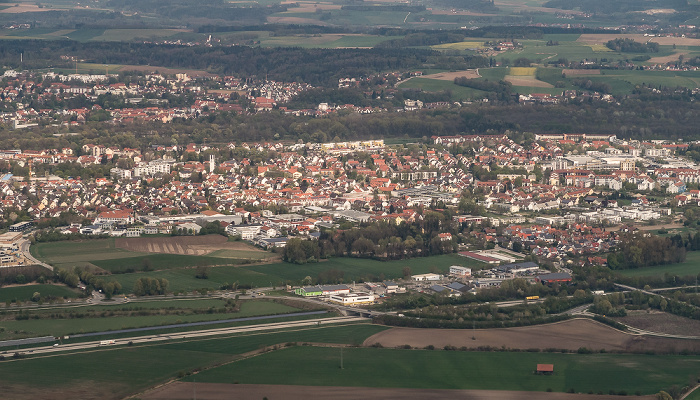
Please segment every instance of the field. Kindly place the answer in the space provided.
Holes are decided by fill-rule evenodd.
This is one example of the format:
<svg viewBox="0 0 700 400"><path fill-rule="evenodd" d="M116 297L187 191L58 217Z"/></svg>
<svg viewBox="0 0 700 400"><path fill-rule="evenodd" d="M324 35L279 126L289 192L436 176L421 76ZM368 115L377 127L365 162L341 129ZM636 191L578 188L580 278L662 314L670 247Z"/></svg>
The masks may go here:
<svg viewBox="0 0 700 400"><path fill-rule="evenodd" d="M551 324L511 328L472 330L444 329L392 328L367 339L364 345L380 344L385 347L394 347L408 344L415 348L422 348L429 345L441 348L447 345L458 347L477 348L481 346L503 347L526 350L534 348L539 349L549 348L575 350L584 347L594 350L633 352L655 351L663 353L685 350L696 352L700 350L700 340L689 340L633 335L622 332L588 319L575 319Z"/></svg>
<svg viewBox="0 0 700 400"><path fill-rule="evenodd" d="M399 388L353 387L281 385L269 385L231 384L184 382L176 381L139 396L145 400L190 400L195 389L198 395L209 400L228 400L233 392L241 398L251 399L260 398L283 398L287 400L325 399L330 398L337 400L353 400L363 398L390 399L440 400L447 398L458 399L491 400L619 400L619 396L607 395L595 395L546 392L466 390ZM655 396L641 396L636 399L653 400Z"/></svg>
<svg viewBox="0 0 700 400"><path fill-rule="evenodd" d="M204 236L155 237L129 238L116 238L114 242L114 247L134 252L157 253L192 255L209 255L216 252L223 252L233 258L233 255L239 252L253 259L263 259L271 257L271 253L265 251L243 242L229 242L227 237L220 235L208 235Z"/></svg>
<svg viewBox="0 0 700 400"><path fill-rule="evenodd" d="M466 40L465 41L454 43L449 43L433 46L432 47L437 50L469 50L483 48L484 46L484 41Z"/></svg>
<svg viewBox="0 0 700 400"><path fill-rule="evenodd" d="M350 348L343 351L343 369L340 369L340 352L337 348L293 347L265 354L201 372L195 376L198 382L260 384L332 386L393 387L433 389L474 389L528 391L566 391L573 388L576 392L623 391L632 394L638 391L643 394L652 394L673 384L685 385L689 375L697 375L700 362L697 357L596 354L590 355L551 353L518 353L498 352L486 353L476 352ZM553 376L536 375L532 372L538 363L554 363L555 372ZM293 368L301 360L314 360L304 364L304 368Z"/></svg>
<svg viewBox="0 0 700 400"><path fill-rule="evenodd" d="M157 315L140 315L141 303L124 304L109 306L99 306L57 310L53 309L42 312L37 310L30 313L37 316L41 319L13 320L6 320L0 321L0 340L28 337L74 335L72 334L106 331L204 321L214 321L218 320L290 313L302 311L297 308L278 303L259 300L242 302L240 311L232 313L220 313L217 309L225 305L223 300L195 300L189 301L172 301L153 302L150 306L146 305L145 309L153 310L157 307L163 307L167 312L156 313ZM49 315L58 315L62 311L64 318L50 319ZM213 308L213 312L208 313L206 309ZM95 311L95 314L86 314L90 311ZM120 314L111 316L111 312Z"/></svg>
<svg viewBox="0 0 700 400"><path fill-rule="evenodd" d="M448 90L452 93L452 100L467 100L475 98L485 98L486 92L479 90L456 85L451 81L434 79L418 78L413 78L398 85L402 89L419 89L424 91L433 92Z"/></svg>
<svg viewBox="0 0 700 400"><path fill-rule="evenodd" d="M259 35L260 45L264 47L272 47L289 46L309 48L368 48L373 47L382 42L389 40L402 38L402 36L385 36L371 35L349 34L326 34L308 35L286 36L271 36L267 32Z"/></svg>
<svg viewBox="0 0 700 400"><path fill-rule="evenodd" d="M169 290L175 292L189 292L202 288L217 289L223 285L236 282L254 287L280 286L287 282L299 282L309 275L313 280L324 272L333 269L342 271L344 282L348 283L353 281L402 278L403 267L410 267L413 274L427 273L434 269L445 272L451 265L460 264L479 270L484 264L452 254L387 262L355 258L335 258L317 263L299 265L284 263L271 263L256 265L248 265L252 262L272 262L274 254L262 251L240 242L229 242L223 237L215 235L187 237L161 237L130 239L105 239L69 242L41 243L31 246L32 255L59 268L91 266L96 272L117 273L105 279L119 281L125 292L130 293L136 280L142 277L163 278L169 280ZM215 266L209 269L207 279L196 279L197 266ZM169 254L164 252L201 254Z"/></svg>
<svg viewBox="0 0 700 400"><path fill-rule="evenodd" d="M640 310L638 311L628 311L627 316L614 318L615 320L630 326L644 330L669 334L694 336L700 334L700 321L681 317L675 315L654 310L650 310L650 312Z"/></svg>
<svg viewBox="0 0 700 400"><path fill-rule="evenodd" d="M537 68L533 67L510 67L509 70L509 75L514 76L530 76L534 77L536 72Z"/></svg>
<svg viewBox="0 0 700 400"><path fill-rule="evenodd" d="M581 43L596 45L594 44L602 45L615 38L628 38L638 42L642 42L651 41L663 46L671 46L675 44L678 46L700 46L700 39L681 37L648 37L641 34L616 34L612 35L608 34L582 34L577 41Z"/></svg>
<svg viewBox="0 0 700 400"><path fill-rule="evenodd" d="M59 268L70 268L74 266L89 266L113 273L146 269L152 270L186 268L209 265L233 265L252 262L265 262L273 260L280 260L278 256L241 242L229 242L226 237L219 235L199 236L132 238L114 238L69 242L39 243L31 247L32 255Z"/></svg>
<svg viewBox="0 0 700 400"><path fill-rule="evenodd" d="M8 287L0 288L0 303L11 301L22 302L30 300L35 292L39 292L42 297L49 296L60 298L77 298L79 293L65 286L46 284L37 284L35 285L31 285Z"/></svg>
<svg viewBox="0 0 700 400"><path fill-rule="evenodd" d="M688 252L686 256L686 260L682 263L635 269L631 269L618 271L621 275L630 277L645 276L658 276L662 277L667 273L673 275L684 276L700 274L700 251L696 251L692 252Z"/></svg>
<svg viewBox="0 0 700 400"><path fill-rule="evenodd" d="M0 383L4 398L19 399L62 399L69 398L92 399L119 399L162 382L175 378L179 372L200 368L235 359L239 354L256 350L263 346L281 343L302 341L344 343L359 343L369 336L385 328L364 324L347 326L314 328L286 332L254 334L170 344L143 346L136 346L132 348L104 349L79 354L0 362L0 374L3 378Z"/></svg>
<svg viewBox="0 0 700 400"><path fill-rule="evenodd" d="M430 79L450 81L454 81L455 78L461 77L465 77L469 79L474 79L480 77L478 69L473 70L457 71L444 72L434 73L436 74L425 75L421 78L426 79Z"/></svg>
<svg viewBox="0 0 700 400"><path fill-rule="evenodd" d="M567 320L560 323L512 328L473 330L442 330L411 328L394 328L383 332L367 339L365 346L379 343L386 347L394 347L406 344L421 348L432 344L437 348L442 348L447 345L459 347L465 346L470 347L488 346L526 349L531 348L563 348L571 350L576 350L581 347L585 347L597 350L601 349L612 350L628 350L637 341L634 337L588 319Z"/></svg>

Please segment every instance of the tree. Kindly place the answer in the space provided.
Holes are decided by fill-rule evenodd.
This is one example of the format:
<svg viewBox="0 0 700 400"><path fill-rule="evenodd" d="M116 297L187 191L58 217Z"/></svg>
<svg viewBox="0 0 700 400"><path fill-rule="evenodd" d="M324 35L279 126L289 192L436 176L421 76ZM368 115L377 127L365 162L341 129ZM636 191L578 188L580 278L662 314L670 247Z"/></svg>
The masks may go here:
<svg viewBox="0 0 700 400"><path fill-rule="evenodd" d="M412 271L410 267L406 266L407 267L403 267L402 272L403 277L406 278L410 277L412 275Z"/></svg>

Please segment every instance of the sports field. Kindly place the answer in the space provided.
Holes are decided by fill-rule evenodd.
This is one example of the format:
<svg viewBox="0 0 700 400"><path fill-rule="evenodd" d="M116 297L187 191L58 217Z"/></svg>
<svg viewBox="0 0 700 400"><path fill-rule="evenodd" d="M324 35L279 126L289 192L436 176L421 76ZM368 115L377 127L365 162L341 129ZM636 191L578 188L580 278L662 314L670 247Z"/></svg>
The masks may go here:
<svg viewBox="0 0 700 400"><path fill-rule="evenodd" d="M343 350L343 369L340 369L340 352L338 348L294 347L261 355L202 372L196 376L197 382L267 384L271 383L300 385L429 388L440 389L471 389L533 391L573 391L586 393L590 391L607 393L612 390L616 392L651 394L675 384L682 385L686 383L689 375L697 375L700 362L697 357L595 354L591 355L550 353L476 352L350 348ZM553 364L555 373L550 376L534 374L535 366L541 363ZM314 360L299 368L292 367L300 360Z"/></svg>

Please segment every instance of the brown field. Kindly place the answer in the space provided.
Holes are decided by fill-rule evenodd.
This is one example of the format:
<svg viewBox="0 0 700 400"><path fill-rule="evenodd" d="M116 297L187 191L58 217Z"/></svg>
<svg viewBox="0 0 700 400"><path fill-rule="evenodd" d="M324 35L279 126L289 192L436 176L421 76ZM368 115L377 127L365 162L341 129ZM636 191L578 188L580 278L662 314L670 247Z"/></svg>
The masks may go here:
<svg viewBox="0 0 700 400"><path fill-rule="evenodd" d="M532 6L526 4L521 0L495 0L494 3L495 6L501 8L507 8L515 10L535 12L554 13L564 14L583 15L584 13L580 11L572 10L565 10L554 8L548 8L544 7Z"/></svg>
<svg viewBox="0 0 700 400"><path fill-rule="evenodd" d="M36 4L14 3L18 5L12 5L6 9L0 10L0 13L15 13L36 12L55 11L56 9L44 7L40 9Z"/></svg>
<svg viewBox="0 0 700 400"><path fill-rule="evenodd" d="M565 69L561 72L564 74L568 77L569 76L590 75L600 75L602 70L598 69Z"/></svg>
<svg viewBox="0 0 700 400"><path fill-rule="evenodd" d="M294 7L288 9L287 13L312 13L319 9L324 10L339 10L343 6L325 2L306 2L302 1L298 2L290 1L284 1L280 4L298 4L300 7Z"/></svg>
<svg viewBox="0 0 700 400"><path fill-rule="evenodd" d="M546 82L538 80L533 76L517 76L507 75L504 80L513 84L513 86L533 87L546 88L550 88L554 87L554 86Z"/></svg>
<svg viewBox="0 0 700 400"><path fill-rule="evenodd" d="M154 73L166 74L171 75L183 73L195 77L213 77L216 75L201 70L181 69L177 69L155 66L133 65L125 65L119 68L120 71L140 71Z"/></svg>
<svg viewBox="0 0 700 400"><path fill-rule="evenodd" d="M458 15L479 16L497 16L497 14L492 14L480 13L462 10L437 10L433 9L432 11L431 9L431 14L436 15Z"/></svg>
<svg viewBox="0 0 700 400"><path fill-rule="evenodd" d="M139 238L115 238L115 247L137 252L177 254L198 255L205 255L218 250L238 250L251 251L265 253L264 251L242 242L229 242L226 237L219 235L208 235L204 236L187 236L165 237Z"/></svg>
<svg viewBox="0 0 700 400"><path fill-rule="evenodd" d="M661 352L673 352L685 349L692 351L700 351L700 340L674 339L627 334L589 319L574 319L551 324L512 328L470 330L448 329L395 328L378 333L365 340L364 345L379 343L385 347L395 347L405 345L422 348L431 345L441 348L447 345L451 346L473 348L485 346L525 349L534 348L545 349L550 348L574 350L584 347L595 350L634 352L654 351Z"/></svg>
<svg viewBox="0 0 700 400"><path fill-rule="evenodd" d="M477 69L473 70L469 70L450 72L444 72L433 74L421 76L421 78L433 79L440 80L452 81L456 78L461 77L465 77L471 79L479 78L480 76Z"/></svg>
<svg viewBox="0 0 700 400"><path fill-rule="evenodd" d="M624 317L613 318L617 321L636 328L653 332L663 333L677 335L684 335L691 336L700 335L700 321L681 317L667 313L654 310L646 311L641 310L639 311L628 311L628 315Z"/></svg>
<svg viewBox="0 0 700 400"><path fill-rule="evenodd" d="M655 63L665 64L666 63L676 61L681 55L685 56L689 54L689 52L685 51L681 51L683 52L676 52L673 54L666 56L664 56L654 57L648 60L648 62Z"/></svg>
<svg viewBox="0 0 700 400"><path fill-rule="evenodd" d="M291 24L311 24L323 26L330 26L329 23L310 18L292 17L267 17L267 21L270 23Z"/></svg>
<svg viewBox="0 0 700 400"><path fill-rule="evenodd" d="M271 385L232 384L196 383L196 395L198 399L216 400L241 399L259 399L263 398L293 400L322 399L350 400L361 399L390 399L394 400L405 399L436 400L441 399L503 400L619 400L620 396L604 395L572 394L548 392L543 392L468 390L443 390L404 388L377 388ZM188 400L192 398L195 388L193 383L177 382L172 382L161 387L140 395L139 398L146 400ZM634 398L650 400L655 396L642 396Z"/></svg>
<svg viewBox="0 0 700 400"><path fill-rule="evenodd" d="M587 44L598 44L602 45L615 38L627 38L632 39L638 42L644 42L651 41L659 44L660 45L671 45L675 44L679 46L700 46L700 39L694 38L666 37L647 37L642 34L582 34L577 41Z"/></svg>

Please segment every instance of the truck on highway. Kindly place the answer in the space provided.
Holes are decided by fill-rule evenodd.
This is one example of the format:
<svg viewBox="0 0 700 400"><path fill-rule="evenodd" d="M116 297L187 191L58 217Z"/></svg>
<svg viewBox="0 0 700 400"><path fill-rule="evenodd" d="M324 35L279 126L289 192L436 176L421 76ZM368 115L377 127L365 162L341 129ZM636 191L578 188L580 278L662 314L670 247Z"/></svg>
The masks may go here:
<svg viewBox="0 0 700 400"><path fill-rule="evenodd" d="M99 345L102 346L111 345L115 344L115 340L102 340Z"/></svg>

